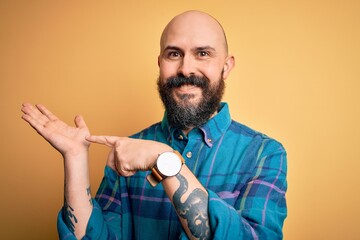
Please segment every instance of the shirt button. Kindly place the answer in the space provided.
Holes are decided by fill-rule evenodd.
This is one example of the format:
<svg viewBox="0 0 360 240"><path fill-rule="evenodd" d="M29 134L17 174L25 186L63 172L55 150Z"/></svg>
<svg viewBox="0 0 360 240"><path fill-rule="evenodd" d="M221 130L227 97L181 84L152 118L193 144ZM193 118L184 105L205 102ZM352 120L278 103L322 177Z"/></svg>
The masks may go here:
<svg viewBox="0 0 360 240"><path fill-rule="evenodd" d="M210 138L208 139L207 139L210 144L212 141L212 139Z"/></svg>
<svg viewBox="0 0 360 240"><path fill-rule="evenodd" d="M183 136L181 135L179 135L178 138L179 140L183 140Z"/></svg>
<svg viewBox="0 0 360 240"><path fill-rule="evenodd" d="M187 158L191 158L192 156L192 152L187 152L186 154Z"/></svg>

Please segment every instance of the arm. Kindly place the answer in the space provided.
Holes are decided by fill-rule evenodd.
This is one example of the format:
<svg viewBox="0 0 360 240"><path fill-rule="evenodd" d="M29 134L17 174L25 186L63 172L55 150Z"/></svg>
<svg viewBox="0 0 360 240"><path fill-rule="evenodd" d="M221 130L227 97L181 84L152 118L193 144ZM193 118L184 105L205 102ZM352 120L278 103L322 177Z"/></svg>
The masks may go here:
<svg viewBox="0 0 360 240"><path fill-rule="evenodd" d="M92 210L89 175L88 168L88 150L90 143L85 140L85 137L89 135L89 131L82 117L78 115L75 119L75 123L76 127L69 126L60 120L42 105L38 105L34 106L28 103L24 103L22 109L24 115L21 117L32 126L37 132L57 150L62 154L64 161L64 174L65 180L63 216L64 221L69 229L75 234L77 238L81 238L85 233L87 224Z"/></svg>
<svg viewBox="0 0 360 240"><path fill-rule="evenodd" d="M221 197L215 192L205 189L189 169L184 165L180 173L176 176L166 178L162 183L165 190L176 210L188 238L193 239L201 239L214 238L225 239L224 237L239 239L260 239L264 238L277 239L282 239L282 225L286 215L285 193L286 189L286 151L274 141L265 140L258 152L254 152L252 168L248 170L253 172L247 182L235 191L234 204L229 205L226 199ZM92 136L87 140L98 143L105 144L113 149L114 157L113 169L120 175L129 176L139 170L145 171L151 169L155 162L159 153L173 150L168 145L152 141L114 137Z"/></svg>
<svg viewBox="0 0 360 240"><path fill-rule="evenodd" d="M174 206L185 231L187 235L190 239L210 239L211 235L208 212L208 193L185 164L178 175L172 177L168 177L162 181L163 186Z"/></svg>
<svg viewBox="0 0 360 240"><path fill-rule="evenodd" d="M210 231L208 219L208 197L207 192L190 170L184 165L180 173L176 176L167 178L162 182L166 192L173 204L178 214L181 223L190 239L206 239L210 238ZM112 148L112 152L109 156L107 165L109 166L120 175L125 176L130 176L139 171L147 171L154 165L157 158L160 153L173 150L171 147L165 144L153 141L127 138L123 138L111 136L92 136L87 138L89 141L106 145Z"/></svg>
<svg viewBox="0 0 360 240"><path fill-rule="evenodd" d="M86 227L92 211L92 199L91 195L90 186L88 167L88 156L87 152L85 153L73 156L65 156L64 159L64 178L65 183L64 190L64 205L62 211L62 216L66 224L69 228L75 235L79 239L84 236L86 231Z"/></svg>

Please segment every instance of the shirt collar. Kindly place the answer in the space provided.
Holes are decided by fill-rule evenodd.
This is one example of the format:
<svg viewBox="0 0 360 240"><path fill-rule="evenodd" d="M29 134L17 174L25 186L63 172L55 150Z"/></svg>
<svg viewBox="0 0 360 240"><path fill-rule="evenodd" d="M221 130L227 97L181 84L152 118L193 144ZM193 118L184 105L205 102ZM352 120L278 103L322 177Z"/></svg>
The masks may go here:
<svg viewBox="0 0 360 240"><path fill-rule="evenodd" d="M218 113L206 123L198 128L194 129L189 133L189 137L191 137L193 132L201 132L204 143L209 147L212 147L214 142L215 142L221 137L231 124L231 118L228 104L223 101L220 105ZM162 128L168 141L171 142L177 129L170 126L169 125L166 112L165 111L163 119L161 123Z"/></svg>

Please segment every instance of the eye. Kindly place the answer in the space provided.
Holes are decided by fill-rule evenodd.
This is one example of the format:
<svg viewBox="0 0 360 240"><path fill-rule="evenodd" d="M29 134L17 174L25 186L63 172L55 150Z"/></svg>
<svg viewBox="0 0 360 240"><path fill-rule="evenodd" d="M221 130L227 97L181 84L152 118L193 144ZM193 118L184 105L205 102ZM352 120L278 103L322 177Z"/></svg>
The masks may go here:
<svg viewBox="0 0 360 240"><path fill-rule="evenodd" d="M198 53L197 53L199 57L203 58L206 57L210 56L210 53L207 51L200 50L202 51L198 51Z"/></svg>
<svg viewBox="0 0 360 240"><path fill-rule="evenodd" d="M170 51L167 53L167 57L171 59L173 59L181 57L181 56L180 52L176 51Z"/></svg>

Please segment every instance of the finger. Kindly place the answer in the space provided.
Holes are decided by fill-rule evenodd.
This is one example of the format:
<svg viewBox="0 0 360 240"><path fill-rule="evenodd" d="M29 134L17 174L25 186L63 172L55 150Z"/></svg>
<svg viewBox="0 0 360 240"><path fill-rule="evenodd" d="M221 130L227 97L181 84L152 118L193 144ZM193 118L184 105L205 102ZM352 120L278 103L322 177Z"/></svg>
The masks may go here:
<svg viewBox="0 0 360 240"><path fill-rule="evenodd" d="M49 120L47 116L46 116L42 113L40 111L37 107L35 107L29 103L24 103L22 109L21 109L24 114L29 116L32 120L33 123L36 123L40 125L45 125ZM30 118L27 118L24 120L28 119Z"/></svg>
<svg viewBox="0 0 360 240"><path fill-rule="evenodd" d="M33 118L29 115L25 114L23 116L22 114L22 119L23 119L30 124L31 127L35 129L38 133L41 133L44 128L42 123L41 125L38 120Z"/></svg>
<svg viewBox="0 0 360 240"><path fill-rule="evenodd" d="M111 160L115 161L113 162L113 166L116 168L114 169L118 174L118 175L126 177L128 177L133 175L138 171L134 170L129 170L125 168L124 169L122 165L121 167L121 163L119 159L118 159L114 156L115 157ZM113 154L117 153L114 148L112 150L115 150L112 153ZM111 166L111 163L110 164Z"/></svg>
<svg viewBox="0 0 360 240"><path fill-rule="evenodd" d="M39 104L35 105L39 111L51 120L57 120L58 118L43 105L42 104Z"/></svg>
<svg viewBox="0 0 360 240"><path fill-rule="evenodd" d="M27 102L26 102L22 104L22 108L26 107L31 106L31 104Z"/></svg>
<svg viewBox="0 0 360 240"><path fill-rule="evenodd" d="M83 117L81 115L77 115L74 120L76 127L81 128L87 128L87 126L85 122Z"/></svg>
<svg viewBox="0 0 360 240"><path fill-rule="evenodd" d="M40 113L38 109L34 107L30 104L28 103L24 103L22 109L21 109L24 114L22 115L22 119L23 119L31 125L36 131L41 132L43 128L43 127L48 120L47 117L44 117L43 114Z"/></svg>
<svg viewBox="0 0 360 240"><path fill-rule="evenodd" d="M95 143L102 144L110 147L114 147L117 140L121 138L114 136L98 136L92 135L87 137L86 136L86 140L90 142Z"/></svg>
<svg viewBox="0 0 360 240"><path fill-rule="evenodd" d="M29 103L24 103L21 110L23 113L28 115L32 117L36 116L40 114L39 110Z"/></svg>
<svg viewBox="0 0 360 240"><path fill-rule="evenodd" d="M129 171L130 170L123 171L125 170L120 171L122 172L118 171L120 175L125 177L129 177L135 174L137 171L133 170Z"/></svg>

